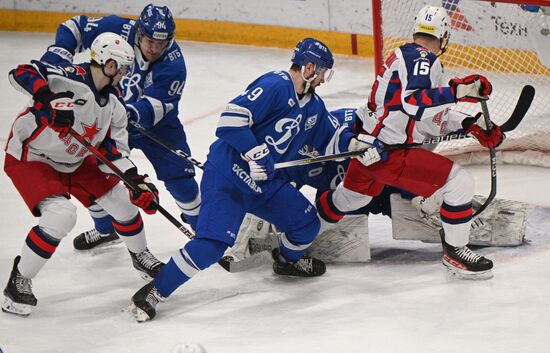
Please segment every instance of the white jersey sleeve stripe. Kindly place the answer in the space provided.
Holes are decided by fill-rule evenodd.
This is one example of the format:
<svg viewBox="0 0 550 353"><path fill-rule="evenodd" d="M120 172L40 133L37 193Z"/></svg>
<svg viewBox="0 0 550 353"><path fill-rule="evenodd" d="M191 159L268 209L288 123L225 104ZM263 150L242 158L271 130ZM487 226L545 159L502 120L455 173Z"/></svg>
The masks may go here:
<svg viewBox="0 0 550 353"><path fill-rule="evenodd" d="M148 96L143 96L143 98L147 100L151 105L153 109L154 113L153 126L157 124L164 116L165 115L165 111L163 103L159 100Z"/></svg>
<svg viewBox="0 0 550 353"><path fill-rule="evenodd" d="M217 127L219 128L230 127L242 127L249 126L249 119L244 117L228 116L230 117L222 115L218 121Z"/></svg>
<svg viewBox="0 0 550 353"><path fill-rule="evenodd" d="M78 21L80 20L80 16L76 16L66 21L61 25L63 25L69 29L73 35L77 43L77 51L81 51L81 50L83 43L82 38L79 27L78 26Z"/></svg>

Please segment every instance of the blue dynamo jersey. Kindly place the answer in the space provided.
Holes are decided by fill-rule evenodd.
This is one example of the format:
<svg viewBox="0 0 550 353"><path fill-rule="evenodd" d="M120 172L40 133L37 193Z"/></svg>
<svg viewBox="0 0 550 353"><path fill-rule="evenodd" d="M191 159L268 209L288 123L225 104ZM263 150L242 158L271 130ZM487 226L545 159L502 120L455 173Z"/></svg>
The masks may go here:
<svg viewBox="0 0 550 353"><path fill-rule="evenodd" d="M296 183L297 188L307 185L319 191L322 191L334 189L343 179L349 163L349 159L345 159L341 161L332 161L282 169L286 178ZM356 119L356 108L344 108L329 112L333 117L337 119L339 124L345 128L349 132L353 129ZM319 155L316 153L311 153L309 156L312 157ZM301 158L306 158L308 157L305 153Z"/></svg>
<svg viewBox="0 0 550 353"><path fill-rule="evenodd" d="M133 72L122 79L119 85L129 114L135 114L136 118L141 125L148 129L166 126L173 128L181 127L178 117L178 106L186 79L186 67L183 55L179 46L175 41L171 42L163 54L154 63L149 63L142 58L141 51L137 48L136 21L116 16L97 17L75 16L60 25L56 33L55 44L49 47L47 51L40 60L54 64L64 61L71 62L75 53L84 51L90 47L94 39L101 33L110 32L118 34L134 46L136 55Z"/></svg>
<svg viewBox="0 0 550 353"><path fill-rule="evenodd" d="M275 163L304 157L305 152L316 151L321 154L331 154L346 150L353 133L341 127L337 120L327 110L321 98L315 94L308 94L299 102L289 72L275 71L263 75L250 84L244 93L229 102L225 110L221 115L216 132L218 139L211 146L208 161L223 174L235 180L238 185L243 185L242 190L261 192L256 184L247 180L242 171L248 172L248 164L240 155L265 142ZM278 176L284 177L281 171Z"/></svg>

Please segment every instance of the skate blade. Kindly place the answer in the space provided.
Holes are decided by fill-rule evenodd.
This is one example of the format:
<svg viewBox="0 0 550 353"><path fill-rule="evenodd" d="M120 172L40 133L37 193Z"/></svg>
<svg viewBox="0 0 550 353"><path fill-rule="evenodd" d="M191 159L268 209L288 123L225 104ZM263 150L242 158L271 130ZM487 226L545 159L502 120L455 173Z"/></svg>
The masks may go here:
<svg viewBox="0 0 550 353"><path fill-rule="evenodd" d="M6 313L13 314L24 317L26 317L30 315L32 311L32 306L28 304L18 303L17 303L6 297L4 303L2 307L2 311Z"/></svg>
<svg viewBox="0 0 550 353"><path fill-rule="evenodd" d="M120 238L115 240L101 244L93 248L86 250L76 250L79 252L88 252L92 255L99 255L105 253L114 249L113 246L119 244L123 242Z"/></svg>
<svg viewBox="0 0 550 353"><path fill-rule="evenodd" d="M137 322L145 322L150 320L150 318L148 314L144 311L138 307L132 302L131 302L127 309L128 311L133 317Z"/></svg>
<svg viewBox="0 0 550 353"><path fill-rule="evenodd" d="M89 249L77 249L73 247L73 251L77 254L96 256L94 255L100 255L117 249L117 248L113 246L119 244L123 242L121 239L117 239L106 243L104 243Z"/></svg>
<svg viewBox="0 0 550 353"><path fill-rule="evenodd" d="M491 269L485 271L481 271L477 272L463 270L455 268L450 268L446 266L447 274L448 277L453 278L464 280L487 280L493 278L493 273Z"/></svg>

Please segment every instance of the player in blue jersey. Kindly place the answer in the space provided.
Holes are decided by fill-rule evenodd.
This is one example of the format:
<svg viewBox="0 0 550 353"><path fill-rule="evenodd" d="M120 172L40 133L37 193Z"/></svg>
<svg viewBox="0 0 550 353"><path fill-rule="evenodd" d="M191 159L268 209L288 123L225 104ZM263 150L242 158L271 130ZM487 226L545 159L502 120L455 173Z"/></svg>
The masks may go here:
<svg viewBox="0 0 550 353"><path fill-rule="evenodd" d="M41 60L51 63L66 61L72 62L73 55L88 48L94 39L100 34L108 31L119 34L134 47L135 55L134 70L121 80L120 86L126 106L128 119L135 121L176 148L190 154L183 127L178 117L180 100L187 76L185 61L180 47L174 40L175 22L168 8L149 5L145 7L137 21L116 16L93 18L85 16L76 16L62 24L57 30L55 44L49 47ZM195 229L200 205L200 195L198 186L194 178L195 172L192 164L176 156L158 144L134 130L130 126L129 147L141 149L153 166L158 179L164 182L166 188L174 198L182 213L182 218ZM79 235L74 240L75 249L83 250L118 242L118 238L112 227L112 218L98 205L91 205L89 211L94 220L95 228Z"/></svg>
<svg viewBox="0 0 550 353"><path fill-rule="evenodd" d="M410 148L422 143L425 137L436 136L452 131L462 130L475 136L481 145L488 147L497 147L505 138L496 124L489 132L482 128L483 118L480 113L474 118L449 109L457 102L469 102L476 103L487 98L492 89L490 82L480 74L451 79L446 87L443 83L443 68L438 57L446 51L450 35L447 12L441 7L426 6L418 14L415 21L413 36L414 42L399 47L386 61L379 71L367 106L357 111L365 132L375 137L387 145L402 147L388 151L388 160L365 167L351 160L344 181L335 190L324 193L318 201L319 214L329 222L338 222L346 212L360 208L381 192L387 184L427 198L440 189L444 198L440 213L444 232L442 234L443 262L449 270L461 276L480 279L492 277L493 262L474 253L467 247L472 216L472 202L474 187L472 175L446 157L421 148Z"/></svg>
<svg viewBox="0 0 550 353"><path fill-rule="evenodd" d="M217 140L211 145L201 184L203 202L197 226L196 237L179 250L152 282L140 289L132 298L131 311L139 322L155 317L157 303L165 298L196 274L219 260L227 248L234 244L235 238L246 212L254 214L274 224L286 234L281 238L280 249L274 256L273 272L280 275L309 277L322 275L326 270L324 262L303 255L317 234L320 226L315 207L274 168L274 163L290 158L297 158L305 145L314 146L316 136L315 132L320 132L318 139L325 139L323 153L327 150L334 152L353 150L368 150L358 157L366 164L377 162L381 157L368 136L357 137L348 130L342 129L326 110L323 101L314 91L316 87L329 80L332 73L333 55L325 44L312 38L305 38L295 47L290 71L277 71L266 73L251 83L243 93L229 102L219 120L216 132Z"/></svg>

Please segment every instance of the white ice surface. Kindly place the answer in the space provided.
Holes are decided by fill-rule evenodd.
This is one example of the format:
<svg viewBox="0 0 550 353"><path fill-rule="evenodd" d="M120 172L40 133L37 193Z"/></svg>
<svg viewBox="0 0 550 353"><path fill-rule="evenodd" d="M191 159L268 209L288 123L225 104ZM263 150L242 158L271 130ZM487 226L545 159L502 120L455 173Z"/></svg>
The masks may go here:
<svg viewBox="0 0 550 353"><path fill-rule="evenodd" d="M355 352L500 352L550 352L550 208L533 208L529 214L527 236L531 243L517 248L494 248L480 250L495 261L494 278L483 282L461 281L447 277L441 264L439 245L391 240L391 224L383 217L370 217L370 228L373 262L362 265L329 265L327 275L314 279L290 279L274 277L269 266L238 274L229 274L216 265L198 275L159 307L157 319L149 323L137 324L124 311L132 294L144 284L132 267L126 249L121 245L93 254L77 254L72 247L72 236L90 228L92 223L84 209L79 206L79 218L73 233L60 244L56 253L34 281L34 290L40 303L29 318L22 318L0 313L0 348L6 353L81 352L108 353L169 352L179 343L200 342L209 353L318 352L350 353ZM203 161L212 140L218 115L228 101L242 91L250 81L266 71L289 68L289 50L182 42L189 74L180 109L194 157ZM7 72L17 65L39 57L54 38L50 35L0 32L0 136L4 144L12 122L27 100L7 82ZM19 253L28 230L36 223L5 173L0 173L0 289L5 287L14 256ZM372 61L338 56L336 60L334 79L319 90L330 108L359 106L363 101L373 78ZM537 205L550 206L550 173L548 169L498 166L499 197L521 200ZM187 241L162 215L144 217L150 249L164 261ZM488 165L470 168L476 177L477 193L487 195L489 186ZM176 216L178 211L166 191L160 186L162 204ZM150 165L139 151L133 158L142 170L154 175Z"/></svg>

